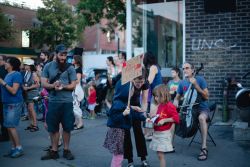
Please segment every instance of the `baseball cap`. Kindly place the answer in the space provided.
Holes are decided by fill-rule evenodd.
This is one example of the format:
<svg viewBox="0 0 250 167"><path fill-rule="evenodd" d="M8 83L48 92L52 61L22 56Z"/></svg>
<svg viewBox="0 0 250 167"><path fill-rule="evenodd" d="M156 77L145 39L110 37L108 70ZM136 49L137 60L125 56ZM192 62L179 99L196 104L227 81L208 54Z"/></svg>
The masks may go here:
<svg viewBox="0 0 250 167"><path fill-rule="evenodd" d="M58 45L57 45L55 49L56 53L67 53L67 49L64 44L60 44Z"/></svg>
<svg viewBox="0 0 250 167"><path fill-rule="evenodd" d="M30 59L24 59L23 62L23 64L28 65L34 65L34 60Z"/></svg>

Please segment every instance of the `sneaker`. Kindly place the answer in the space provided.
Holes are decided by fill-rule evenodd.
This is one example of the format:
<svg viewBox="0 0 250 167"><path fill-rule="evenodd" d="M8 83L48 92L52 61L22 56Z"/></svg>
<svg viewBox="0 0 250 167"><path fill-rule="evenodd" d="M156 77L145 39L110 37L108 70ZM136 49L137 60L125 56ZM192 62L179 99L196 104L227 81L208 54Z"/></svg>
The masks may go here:
<svg viewBox="0 0 250 167"><path fill-rule="evenodd" d="M150 167L147 161L145 160L143 160L141 166L142 167Z"/></svg>
<svg viewBox="0 0 250 167"><path fill-rule="evenodd" d="M42 155L41 160L47 160L54 159L58 159L59 157L59 155L57 151L50 150L48 151L47 152L43 157Z"/></svg>
<svg viewBox="0 0 250 167"><path fill-rule="evenodd" d="M74 157L70 150L64 150L63 153L63 157L68 160L73 160L74 158Z"/></svg>
<svg viewBox="0 0 250 167"><path fill-rule="evenodd" d="M9 152L9 153L3 155L3 157L12 157L10 156L14 153L15 149L16 148L12 148Z"/></svg>
<svg viewBox="0 0 250 167"><path fill-rule="evenodd" d="M13 158L17 158L23 155L24 155L23 149L22 148L18 149L20 148L16 148L11 154L10 157Z"/></svg>
<svg viewBox="0 0 250 167"><path fill-rule="evenodd" d="M128 164L127 167L134 167L134 166L133 162L132 162Z"/></svg>

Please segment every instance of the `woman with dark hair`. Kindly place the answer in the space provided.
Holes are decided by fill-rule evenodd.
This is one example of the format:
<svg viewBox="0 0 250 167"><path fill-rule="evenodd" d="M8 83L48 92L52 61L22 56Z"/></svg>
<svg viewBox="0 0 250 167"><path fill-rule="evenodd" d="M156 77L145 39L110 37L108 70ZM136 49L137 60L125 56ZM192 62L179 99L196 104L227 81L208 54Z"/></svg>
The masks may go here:
<svg viewBox="0 0 250 167"><path fill-rule="evenodd" d="M143 63L145 67L149 72L148 79L147 79L150 85L151 90L152 90L158 85L162 84L162 78L160 70L160 66L158 65L156 61L156 57L151 53L153 52L146 52L144 55Z"/></svg>
<svg viewBox="0 0 250 167"><path fill-rule="evenodd" d="M73 94L73 109L75 117L75 130L82 129L84 127L83 124L82 115L82 111L80 107L80 104L84 97L84 93L81 85L82 77L82 57L79 55L74 55L72 63L74 66L76 71L77 79L76 83L76 87L72 94Z"/></svg>
<svg viewBox="0 0 250 167"><path fill-rule="evenodd" d="M22 85L22 76L20 72L19 73L21 63L20 60L14 57L9 57L6 62L5 64L5 68L8 72L4 79L0 78L1 91L3 106L4 122L4 126L7 128L10 139L12 143L12 147L9 153L4 156L15 158L19 157L23 155L23 150L19 140L19 136L17 132L16 128L19 124L19 122L21 114L23 101L21 85Z"/></svg>
<svg viewBox="0 0 250 167"><path fill-rule="evenodd" d="M162 84L162 78L160 70L160 67L157 63L156 58L153 54L152 52L146 52L144 55L143 63L145 67L148 71L148 76L147 81L150 85L150 88L148 97L150 105L150 115L152 116L156 114L156 110L157 108L155 104L153 103L151 103L152 96L152 92L154 88L158 85ZM151 132L150 134L146 128L145 129L145 137L147 140L151 140L152 137Z"/></svg>
<svg viewBox="0 0 250 167"><path fill-rule="evenodd" d="M29 113L29 117L31 120L31 124L24 130L29 130L30 132L34 132L39 130L38 126L37 125L37 116L34 107L34 103L33 98L38 96L39 95L39 91L38 89L40 85L39 77L38 76L36 72L34 64L34 60L30 59L26 59L25 61L24 59L25 71L23 88L25 97L24 98L27 105L28 113Z"/></svg>
<svg viewBox="0 0 250 167"><path fill-rule="evenodd" d="M56 61L56 53L55 52L51 52L49 55L49 59L48 60L49 62L54 61Z"/></svg>

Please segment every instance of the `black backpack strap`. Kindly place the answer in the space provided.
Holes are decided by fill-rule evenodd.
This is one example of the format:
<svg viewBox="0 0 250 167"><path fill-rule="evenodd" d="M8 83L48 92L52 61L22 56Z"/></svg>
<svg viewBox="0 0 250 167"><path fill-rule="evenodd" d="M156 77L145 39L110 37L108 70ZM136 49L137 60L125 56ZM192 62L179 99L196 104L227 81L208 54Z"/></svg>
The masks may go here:
<svg viewBox="0 0 250 167"><path fill-rule="evenodd" d="M59 79L62 73L68 70L68 68L72 65L68 63L64 66L66 67L61 71L62 70L58 70L58 72L56 76L49 81L50 84L54 83L55 81ZM69 76L68 75L68 77L69 77ZM70 78L69 79L70 81Z"/></svg>

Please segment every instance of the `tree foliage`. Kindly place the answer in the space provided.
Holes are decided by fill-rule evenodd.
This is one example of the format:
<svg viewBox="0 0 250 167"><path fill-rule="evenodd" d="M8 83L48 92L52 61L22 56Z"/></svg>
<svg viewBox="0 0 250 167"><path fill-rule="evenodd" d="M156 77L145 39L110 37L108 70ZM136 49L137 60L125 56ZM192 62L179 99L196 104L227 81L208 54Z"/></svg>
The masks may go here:
<svg viewBox="0 0 250 167"><path fill-rule="evenodd" d="M80 16L82 25L85 27L94 25L98 23L100 23L101 19L107 19L108 21L107 25L101 29L105 32L109 31L114 34L116 28L118 27L120 30L125 29L126 25L126 11L125 4L123 0L80 0L80 1L77 6L77 11Z"/></svg>
<svg viewBox="0 0 250 167"><path fill-rule="evenodd" d="M1 11L0 9L0 41L5 40L7 40L12 39L13 35L15 32L12 27L8 20L8 19Z"/></svg>
<svg viewBox="0 0 250 167"><path fill-rule="evenodd" d="M81 33L83 29L82 28L78 22L77 15L73 14L71 7L60 0L43 0L44 6L46 7L42 8L39 8L37 12L37 17L40 22L41 20L41 25L32 29L31 32L32 39L32 43L37 44L41 47L44 43L52 49L56 45L60 43L63 43L68 46L70 46L74 43L78 41L80 38L80 33Z"/></svg>

